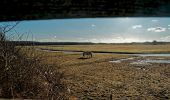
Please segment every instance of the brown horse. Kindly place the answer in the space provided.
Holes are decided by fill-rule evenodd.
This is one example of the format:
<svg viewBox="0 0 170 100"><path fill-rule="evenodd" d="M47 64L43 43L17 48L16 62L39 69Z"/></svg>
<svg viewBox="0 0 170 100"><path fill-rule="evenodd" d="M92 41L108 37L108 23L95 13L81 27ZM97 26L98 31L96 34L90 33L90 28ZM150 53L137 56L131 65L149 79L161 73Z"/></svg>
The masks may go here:
<svg viewBox="0 0 170 100"><path fill-rule="evenodd" d="M88 52L83 52L83 57L92 58L93 54L92 56L92 52L86 51Z"/></svg>

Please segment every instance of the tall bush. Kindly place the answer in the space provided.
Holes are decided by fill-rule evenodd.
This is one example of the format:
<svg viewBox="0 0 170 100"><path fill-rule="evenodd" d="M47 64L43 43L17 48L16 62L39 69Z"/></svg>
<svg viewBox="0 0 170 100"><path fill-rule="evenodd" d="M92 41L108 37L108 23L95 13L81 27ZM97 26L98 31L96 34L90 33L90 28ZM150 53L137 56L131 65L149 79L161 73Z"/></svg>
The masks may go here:
<svg viewBox="0 0 170 100"><path fill-rule="evenodd" d="M42 56L36 54L33 46L31 46L27 48L23 46L17 46L17 44L11 41L11 39L6 36L6 33L13 29L18 23L16 23L16 24L12 26L8 25L0 28L1 29L0 34L0 97L3 98L21 98L42 99L48 99L53 100L51 99L58 100L67 99L68 93L67 94L67 89L63 82L62 81L63 77L63 73L59 72L59 71L56 66L42 64L41 61Z"/></svg>

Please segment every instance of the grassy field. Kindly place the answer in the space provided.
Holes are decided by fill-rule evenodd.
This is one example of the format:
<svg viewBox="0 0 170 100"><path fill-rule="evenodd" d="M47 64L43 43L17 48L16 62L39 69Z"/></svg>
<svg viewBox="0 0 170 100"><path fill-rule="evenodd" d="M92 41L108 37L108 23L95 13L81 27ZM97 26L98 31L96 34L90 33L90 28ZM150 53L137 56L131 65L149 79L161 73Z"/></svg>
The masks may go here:
<svg viewBox="0 0 170 100"><path fill-rule="evenodd" d="M56 50L66 50L81 51L95 51L110 52L129 52L144 53L170 53L170 44L160 45L153 45L137 44L124 44L120 45L108 44L97 44L95 45L62 45L46 46L39 46L37 47L42 48Z"/></svg>
<svg viewBox="0 0 170 100"><path fill-rule="evenodd" d="M170 99L170 64L157 64L137 66L130 64L128 60L121 63L112 63L108 61L124 58L128 58L132 56L116 54L94 54L94 57L90 59L83 59L81 54L69 54L54 52L36 51L43 54L43 63L53 64L60 67L60 70L64 72L65 79L63 81L67 84L72 96L78 100L110 100L111 97L114 100L153 100L166 100ZM86 46L80 45L75 45L71 46L70 45L66 46L41 46L39 47L44 48L62 50L76 50L91 51L95 50L104 51L120 51L118 50L129 52L158 52L170 52L170 45L129 45L131 46L125 45L84 45ZM152 58L154 57L148 57L144 58L140 57L135 59L139 60ZM166 57L165 59L170 59L170 57Z"/></svg>

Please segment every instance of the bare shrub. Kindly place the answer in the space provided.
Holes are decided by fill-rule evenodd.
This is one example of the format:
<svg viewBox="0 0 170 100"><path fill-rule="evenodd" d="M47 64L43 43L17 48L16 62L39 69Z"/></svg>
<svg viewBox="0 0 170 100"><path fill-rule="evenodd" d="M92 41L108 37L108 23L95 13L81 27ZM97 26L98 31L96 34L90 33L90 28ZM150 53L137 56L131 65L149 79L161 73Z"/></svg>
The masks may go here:
<svg viewBox="0 0 170 100"><path fill-rule="evenodd" d="M0 97L5 98L22 98L43 99L50 99L58 100L67 99L68 93L67 94L67 89L65 85L62 81L63 77L63 73L58 70L56 66L52 65L46 65L41 63L41 60L42 56L38 55L35 51L34 47L32 46L28 48L22 46L18 46L13 42L9 41L6 36L6 32L10 31L15 25L14 26L10 27L12 26L1 27L0 38Z"/></svg>

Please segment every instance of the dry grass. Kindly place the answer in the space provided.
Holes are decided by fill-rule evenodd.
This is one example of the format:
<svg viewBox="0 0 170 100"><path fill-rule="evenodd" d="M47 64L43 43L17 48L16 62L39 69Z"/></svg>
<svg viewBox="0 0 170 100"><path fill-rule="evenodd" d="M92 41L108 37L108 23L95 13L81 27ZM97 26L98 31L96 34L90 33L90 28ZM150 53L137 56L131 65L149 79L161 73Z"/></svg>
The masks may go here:
<svg viewBox="0 0 170 100"><path fill-rule="evenodd" d="M17 98L24 99L38 99L59 100L63 100L67 99L68 95L69 95L67 89L66 85L62 82L63 77L63 73L59 71L57 65L48 65L44 63L42 63L41 59L42 55L39 55L42 53L37 53L33 47L29 48L23 47L16 47L16 44L13 43L6 39L5 34L6 33L0 32L0 98L4 98L13 99Z"/></svg>
<svg viewBox="0 0 170 100"><path fill-rule="evenodd" d="M66 77L64 81L68 86L71 92L71 94L74 98L76 97L81 100L93 99L94 100L108 100L112 97L113 100L116 99L128 99L133 100L131 99L140 100L146 99L149 100L166 100L170 99L170 84L169 86L170 80L170 65L168 64L154 64L146 66L136 66L132 65L127 62L119 63L113 63L107 62L113 59L125 58L129 57L126 55L122 55L100 54L95 54L93 58L91 59L80 59L82 55L78 54L69 54L46 52L44 54L46 55L44 59L44 62L50 64L60 64L60 66L61 70L65 72L65 77ZM144 59L142 58L137 58L140 59ZM166 59L170 59L168 58L166 57Z"/></svg>
<svg viewBox="0 0 170 100"><path fill-rule="evenodd" d="M170 46L169 44L163 45L152 45L136 44L132 44L134 45L129 44L128 46L128 44L124 45L126 44L118 45L108 44L105 44L101 45L63 45L47 46L38 46L36 47L48 49L59 50L68 50L83 51L97 51L112 52L133 52L144 53L148 52L157 53L166 52L170 52Z"/></svg>

